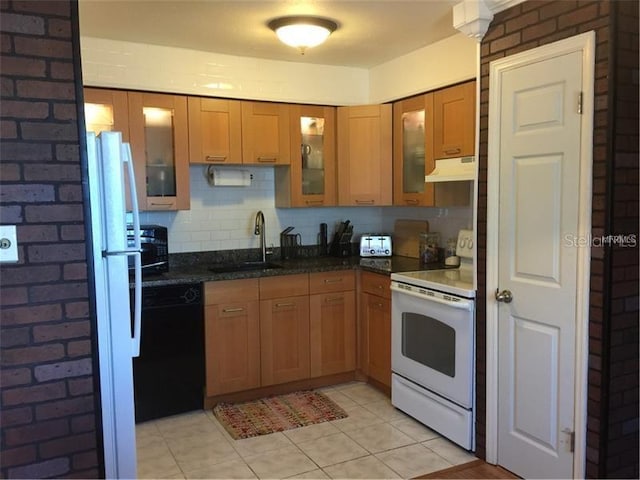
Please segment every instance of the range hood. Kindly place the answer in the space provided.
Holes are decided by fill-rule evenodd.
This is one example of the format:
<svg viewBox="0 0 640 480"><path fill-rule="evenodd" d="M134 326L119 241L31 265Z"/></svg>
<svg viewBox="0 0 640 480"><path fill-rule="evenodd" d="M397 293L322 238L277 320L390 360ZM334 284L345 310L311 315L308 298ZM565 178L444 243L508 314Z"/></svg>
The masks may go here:
<svg viewBox="0 0 640 480"><path fill-rule="evenodd" d="M425 176L425 183L462 181L471 181L476 179L476 164L474 155L465 157L449 158L436 160L434 170L429 174Z"/></svg>

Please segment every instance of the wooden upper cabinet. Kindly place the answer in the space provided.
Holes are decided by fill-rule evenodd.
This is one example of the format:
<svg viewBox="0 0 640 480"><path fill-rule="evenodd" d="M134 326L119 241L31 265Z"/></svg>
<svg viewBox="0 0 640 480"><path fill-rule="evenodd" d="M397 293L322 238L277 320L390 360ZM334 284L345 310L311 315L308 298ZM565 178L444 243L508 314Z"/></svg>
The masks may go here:
<svg viewBox="0 0 640 480"><path fill-rule="evenodd" d="M343 206L350 205L375 206L392 204L392 104L352 106L338 108L338 132L337 136L338 154L338 203Z"/></svg>
<svg viewBox="0 0 640 480"><path fill-rule="evenodd" d="M241 102L237 100L220 99L197 97L188 97L189 131L189 155L191 164L242 164L242 155Z"/></svg>
<svg viewBox="0 0 640 480"><path fill-rule="evenodd" d="M331 206L336 204L336 170L335 137L336 126L335 119L335 107L329 107L306 105L290 105L290 141L291 163L290 168L277 168L275 174L276 190L275 207L300 207Z"/></svg>
<svg viewBox="0 0 640 480"><path fill-rule="evenodd" d="M140 210L178 210L189 209L190 205L188 127L187 100L186 96L135 92L128 92L130 140L134 163Z"/></svg>
<svg viewBox="0 0 640 480"><path fill-rule="evenodd" d="M243 163L248 164L279 165L288 165L290 161L290 128L289 105L280 103L241 101L242 119L242 151Z"/></svg>
<svg viewBox="0 0 640 480"><path fill-rule="evenodd" d="M394 151L393 155L394 205L413 206L434 206L434 184L425 182L424 176L435 168L433 153L433 94L428 93L393 103L393 123Z"/></svg>
<svg viewBox="0 0 640 480"><path fill-rule="evenodd" d="M84 88L84 103L86 127L87 131L96 133L96 135L103 131L120 131L124 142L129 142L129 135L128 100L126 91L97 88Z"/></svg>
<svg viewBox="0 0 640 480"><path fill-rule="evenodd" d="M434 92L434 144L433 151L435 159L475 155L475 81L465 83Z"/></svg>

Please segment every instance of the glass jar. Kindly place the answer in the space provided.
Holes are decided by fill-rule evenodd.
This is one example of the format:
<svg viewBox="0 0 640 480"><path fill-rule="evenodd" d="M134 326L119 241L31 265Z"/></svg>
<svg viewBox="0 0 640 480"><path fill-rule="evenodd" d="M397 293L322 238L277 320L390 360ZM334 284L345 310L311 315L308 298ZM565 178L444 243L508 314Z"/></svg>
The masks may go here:
<svg viewBox="0 0 640 480"><path fill-rule="evenodd" d="M450 238L447 240L447 244L445 252L445 258L456 256L456 248L457 242L456 238Z"/></svg>
<svg viewBox="0 0 640 480"><path fill-rule="evenodd" d="M438 249L440 241L440 235L436 232L429 233L424 233L420 234L420 239L419 246L421 262L425 264L436 263L439 261L439 253Z"/></svg>

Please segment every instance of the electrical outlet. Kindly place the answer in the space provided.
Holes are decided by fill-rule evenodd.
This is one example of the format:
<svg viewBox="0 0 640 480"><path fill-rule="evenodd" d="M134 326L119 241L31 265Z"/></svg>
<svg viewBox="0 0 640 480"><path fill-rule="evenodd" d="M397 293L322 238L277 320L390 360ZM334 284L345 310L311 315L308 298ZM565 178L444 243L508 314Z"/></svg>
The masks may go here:
<svg viewBox="0 0 640 480"><path fill-rule="evenodd" d="M16 225L0 225L0 263L13 263L18 262L18 251L16 229Z"/></svg>

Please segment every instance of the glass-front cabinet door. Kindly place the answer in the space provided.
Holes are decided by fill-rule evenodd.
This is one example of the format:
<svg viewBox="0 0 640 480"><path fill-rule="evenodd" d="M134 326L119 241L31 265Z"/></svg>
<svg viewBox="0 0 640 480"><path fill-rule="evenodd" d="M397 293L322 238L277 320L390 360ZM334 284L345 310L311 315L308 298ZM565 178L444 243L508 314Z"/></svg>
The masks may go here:
<svg viewBox="0 0 640 480"><path fill-rule="evenodd" d="M290 105L291 143L291 165L287 167L276 167L276 182L278 186L276 196L276 207L303 207L328 206L336 204L335 152L335 108L318 106L302 105Z"/></svg>
<svg viewBox="0 0 640 480"><path fill-rule="evenodd" d="M123 91L97 88L84 88L84 105L86 128L88 132L94 132L96 135L104 131L120 131L123 137L123 141L129 141L128 103L127 98L127 92Z"/></svg>
<svg viewBox="0 0 640 480"><path fill-rule="evenodd" d="M426 184L424 180L425 174L430 173L435 165L433 155L433 96L429 93L394 103L394 205L425 206L434 206L434 188L432 184Z"/></svg>
<svg viewBox="0 0 640 480"><path fill-rule="evenodd" d="M324 195L325 186L324 183L325 163L324 156L324 135L325 119L322 117L308 116L302 116L299 118L301 137L301 144L300 149L302 173L302 195Z"/></svg>
<svg viewBox="0 0 640 480"><path fill-rule="evenodd" d="M110 131L121 132L123 141L128 143L129 141L128 95L126 91L87 87L83 89L84 103L85 124L87 132L92 132L97 135L105 131ZM125 169L125 187L126 205L128 210L132 209L131 194L128 187L128 173Z"/></svg>
<svg viewBox="0 0 640 480"><path fill-rule="evenodd" d="M136 172L136 180L142 210L175 210L188 209L190 205L187 111L187 102L186 97L174 95L129 92L129 108L131 145Z"/></svg>

